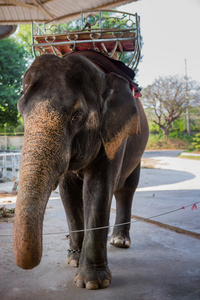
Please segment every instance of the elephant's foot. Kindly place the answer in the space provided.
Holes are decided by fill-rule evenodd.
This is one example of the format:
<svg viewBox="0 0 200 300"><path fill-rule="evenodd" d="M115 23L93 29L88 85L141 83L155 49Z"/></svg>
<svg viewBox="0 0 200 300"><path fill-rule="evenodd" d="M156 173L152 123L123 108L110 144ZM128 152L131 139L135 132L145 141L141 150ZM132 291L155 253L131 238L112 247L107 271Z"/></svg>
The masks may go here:
<svg viewBox="0 0 200 300"><path fill-rule="evenodd" d="M72 249L68 250L68 254L67 259L69 265L73 267L78 268L79 264L80 256L81 252L80 254L80 250L70 250Z"/></svg>
<svg viewBox="0 0 200 300"><path fill-rule="evenodd" d="M94 268L93 270L90 268L80 268L76 275L74 280L77 286L81 288L85 288L91 290L100 289L108 287L110 285L112 276L111 277L111 273L108 267L104 268L106 269L99 270L98 268L98 270Z"/></svg>
<svg viewBox="0 0 200 300"><path fill-rule="evenodd" d="M110 238L109 243L114 246L116 247L123 248L129 248L131 244L131 241L129 236L125 236L121 234L115 235L113 234Z"/></svg>

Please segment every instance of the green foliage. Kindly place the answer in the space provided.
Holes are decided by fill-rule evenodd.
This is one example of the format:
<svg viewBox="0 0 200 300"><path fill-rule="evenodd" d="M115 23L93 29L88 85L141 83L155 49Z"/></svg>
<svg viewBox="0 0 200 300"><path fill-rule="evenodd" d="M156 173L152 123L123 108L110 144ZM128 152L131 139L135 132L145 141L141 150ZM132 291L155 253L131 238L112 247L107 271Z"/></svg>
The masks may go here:
<svg viewBox="0 0 200 300"><path fill-rule="evenodd" d="M22 46L23 44L24 49L26 50L26 54L27 56L30 60L33 59L32 43L31 32L31 26L30 24L26 24L24 25L20 25L18 30L16 34L14 35L17 42L18 41Z"/></svg>
<svg viewBox="0 0 200 300"><path fill-rule="evenodd" d="M15 129L15 134L23 134L24 130L24 125L22 121Z"/></svg>
<svg viewBox="0 0 200 300"><path fill-rule="evenodd" d="M2 129L8 126L6 125L17 126L18 124L18 120L19 116L17 108L17 102L20 96L21 90L21 86L22 76L26 69L27 65L27 56L23 46L18 43L12 38L8 38L0 41L0 128Z"/></svg>
<svg viewBox="0 0 200 300"><path fill-rule="evenodd" d="M192 144L194 145L195 149L200 150L200 133L197 133L193 139L194 142Z"/></svg>
<svg viewBox="0 0 200 300"><path fill-rule="evenodd" d="M149 121L149 131L152 133L159 133L160 131L160 130L158 125L151 121Z"/></svg>
<svg viewBox="0 0 200 300"><path fill-rule="evenodd" d="M183 114L183 118L178 119L172 122L172 128L171 128L169 133L169 137L172 138L185 139L183 138L187 136L187 124L185 116ZM198 109L195 109L195 112L194 114L191 109L190 118L190 128L192 132L195 132L200 130L200 124L197 112L196 111L198 111ZM159 136L163 136L162 133L162 131L160 131L159 126L152 121L151 117L148 116L149 121L149 129L150 133L155 134L159 134ZM149 115L150 115L146 108L145 110L146 114Z"/></svg>
<svg viewBox="0 0 200 300"><path fill-rule="evenodd" d="M75 21L67 23L63 23L56 25L52 25L51 23L46 25L45 28L46 33L49 34L56 33L54 34L59 34L65 32L79 30L81 30L81 25L80 20L76 20L78 21Z"/></svg>
<svg viewBox="0 0 200 300"><path fill-rule="evenodd" d="M200 130L200 106L198 105L196 105L196 107L190 109L190 118L191 130L197 132L199 132Z"/></svg>
<svg viewBox="0 0 200 300"><path fill-rule="evenodd" d="M181 118L179 119L178 119L173 122L172 123L172 130L177 130L182 133L187 130L187 124L186 119Z"/></svg>

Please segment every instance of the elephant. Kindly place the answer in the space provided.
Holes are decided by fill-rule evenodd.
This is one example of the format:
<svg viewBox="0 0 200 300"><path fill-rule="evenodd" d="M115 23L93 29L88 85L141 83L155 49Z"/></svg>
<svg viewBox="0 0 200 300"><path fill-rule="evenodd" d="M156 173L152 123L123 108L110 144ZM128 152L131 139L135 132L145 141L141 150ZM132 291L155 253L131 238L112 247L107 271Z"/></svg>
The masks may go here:
<svg viewBox="0 0 200 300"><path fill-rule="evenodd" d="M78 269L74 281L79 288L94 289L104 288L110 285L112 276L107 261L107 241L111 202L114 194L116 199L116 217L115 224L129 223L114 227L110 240L110 244L117 247L128 248L131 243L129 232L130 226L132 200L139 181L141 157L145 149L149 133L147 120L140 99L135 99L127 79L114 72L106 73L87 58L75 52L62 58L52 54L44 54L36 58L23 76L23 93L18 102L18 109L24 121L25 129L22 148L20 167L19 185L14 220L14 252L16 264L22 269L32 269L40 263L42 255L42 241L43 219L47 203L51 193L59 185L60 194L66 214L70 235L68 255L68 264ZM98 230L87 229L104 227Z"/></svg>

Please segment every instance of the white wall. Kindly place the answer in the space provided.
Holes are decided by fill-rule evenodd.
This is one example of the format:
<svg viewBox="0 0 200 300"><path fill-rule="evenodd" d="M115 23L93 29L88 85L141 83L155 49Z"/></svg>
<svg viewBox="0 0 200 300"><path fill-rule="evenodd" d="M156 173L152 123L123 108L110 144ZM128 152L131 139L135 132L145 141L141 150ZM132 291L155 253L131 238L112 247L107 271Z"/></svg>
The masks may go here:
<svg viewBox="0 0 200 300"><path fill-rule="evenodd" d="M0 150L10 150L8 149L15 150L21 150L22 146L23 136L0 136Z"/></svg>

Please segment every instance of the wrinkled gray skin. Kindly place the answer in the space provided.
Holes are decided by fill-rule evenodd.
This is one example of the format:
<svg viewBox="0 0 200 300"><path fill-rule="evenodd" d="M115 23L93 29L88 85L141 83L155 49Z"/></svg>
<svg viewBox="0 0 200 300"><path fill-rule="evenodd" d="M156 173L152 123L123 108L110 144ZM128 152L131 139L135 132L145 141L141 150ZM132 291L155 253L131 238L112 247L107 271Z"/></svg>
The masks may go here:
<svg viewBox="0 0 200 300"><path fill-rule="evenodd" d="M44 214L48 199L53 189L59 184L61 196L66 213L70 231L108 225L111 202L114 193L117 200L116 223L130 222L132 199L139 180L140 162L148 137L148 124L140 100L134 99L128 83L125 79L113 73L106 75L89 61L79 55L74 54L61 59L53 55L44 55L36 59L25 74L23 81L23 88L24 92L18 103L19 110L24 119L25 129L21 160L21 167L18 193L14 223L14 252L17 265L24 269L31 269L39 264L42 256L42 231ZM103 229L99 231L90 231L70 234L70 249L81 250L81 253L68 253L68 264L78 268L75 280L77 286L89 289L95 289L107 287L111 281L111 273L107 264L107 252L106 248L108 229ZM112 245L125 248L130 246L129 225L114 228L110 241Z"/></svg>

